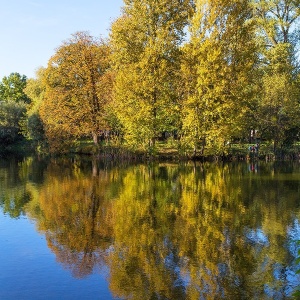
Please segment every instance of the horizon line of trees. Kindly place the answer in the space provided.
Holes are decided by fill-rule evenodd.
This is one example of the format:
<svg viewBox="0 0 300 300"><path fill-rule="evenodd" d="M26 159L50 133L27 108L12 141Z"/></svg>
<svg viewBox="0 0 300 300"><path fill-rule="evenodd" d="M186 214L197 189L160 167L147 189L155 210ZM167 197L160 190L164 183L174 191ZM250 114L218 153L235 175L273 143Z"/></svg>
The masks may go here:
<svg viewBox="0 0 300 300"><path fill-rule="evenodd" d="M124 146L153 153L157 147L157 141L167 135L174 139L179 150L186 153L206 155L207 153L220 154L225 152L233 141L248 141L251 132L258 133L260 138L272 145L275 153L289 147L299 139L300 127L299 27L300 1L282 0L241 0L237 1L185 0L124 0L122 15L112 23L109 39L97 39L86 32L77 32L59 46L46 67L38 70L35 78L28 79L15 72L0 82L0 130L0 139L6 138L1 134L8 128L16 128L28 139L32 140L37 148L57 152L65 151L75 141L90 137L98 147L101 136L111 145Z"/></svg>

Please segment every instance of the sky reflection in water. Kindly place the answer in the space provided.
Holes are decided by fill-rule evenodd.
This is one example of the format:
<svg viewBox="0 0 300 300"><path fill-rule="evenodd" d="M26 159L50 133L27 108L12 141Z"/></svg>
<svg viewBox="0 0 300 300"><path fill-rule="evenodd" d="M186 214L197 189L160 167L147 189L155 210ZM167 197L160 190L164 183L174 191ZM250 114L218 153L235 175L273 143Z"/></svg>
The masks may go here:
<svg viewBox="0 0 300 300"><path fill-rule="evenodd" d="M252 168L246 163L214 164L169 164L109 165L98 161L75 158L54 159L45 161L34 158L13 159L0 161L0 204L2 208L0 215L0 268L0 299L46 299L79 299L282 299L291 297L300 280L296 272L299 268L296 263L299 247L297 242L300 238L299 209L300 168L298 164L261 163Z"/></svg>

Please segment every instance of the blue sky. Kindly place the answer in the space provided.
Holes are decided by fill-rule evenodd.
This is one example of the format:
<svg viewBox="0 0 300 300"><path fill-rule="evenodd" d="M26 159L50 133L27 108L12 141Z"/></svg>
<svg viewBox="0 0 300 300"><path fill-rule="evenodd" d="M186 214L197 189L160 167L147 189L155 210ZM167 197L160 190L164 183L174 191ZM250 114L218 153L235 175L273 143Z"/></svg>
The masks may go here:
<svg viewBox="0 0 300 300"><path fill-rule="evenodd" d="M116 19L120 14L120 9L123 4L123 0L0 0L0 80L4 77L13 72L17 72L30 78L35 76L35 70L41 66L46 66L49 59L55 52L55 49L65 40L71 37L71 35L77 31L88 31L95 37L100 36L107 37L109 28L112 21Z"/></svg>

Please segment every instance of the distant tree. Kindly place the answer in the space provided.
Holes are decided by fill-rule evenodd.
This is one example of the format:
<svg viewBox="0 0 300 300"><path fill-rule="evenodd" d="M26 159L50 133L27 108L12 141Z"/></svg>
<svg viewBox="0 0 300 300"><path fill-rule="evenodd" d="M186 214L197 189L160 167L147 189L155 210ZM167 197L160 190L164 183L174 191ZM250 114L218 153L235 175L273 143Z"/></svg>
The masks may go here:
<svg viewBox="0 0 300 300"><path fill-rule="evenodd" d="M13 143L18 140L21 136L20 131L20 122L25 115L26 111L26 105L21 100L19 103L12 100L8 100L0 103L0 140L1 146L4 146Z"/></svg>
<svg viewBox="0 0 300 300"><path fill-rule="evenodd" d="M40 105L44 97L45 91L45 85L44 81L45 73L46 69L43 67L41 67L36 70L35 75L36 78L31 78L27 79L27 83L24 92L27 96L27 97L31 99L30 108L31 109L35 108Z"/></svg>
<svg viewBox="0 0 300 300"><path fill-rule="evenodd" d="M3 77L2 81L0 83L0 100L2 100L6 101L11 100L17 102L31 103L30 102L30 98L25 94L24 90L26 86L27 81L27 77L25 75L21 75L18 73L12 73L7 77L7 76Z"/></svg>
<svg viewBox="0 0 300 300"><path fill-rule="evenodd" d="M111 79L109 55L110 55L110 49L107 43L103 40L94 38L86 32L77 32L68 40L59 47L53 57L49 60L45 75L45 81L46 87L44 100L41 104L39 110L42 120L45 125L46 135L50 144L54 147L62 145L62 142L66 142L79 137L88 135L92 137L96 145L98 145L99 132L104 129L108 128L106 117L106 105L110 101Z"/></svg>
<svg viewBox="0 0 300 300"><path fill-rule="evenodd" d="M39 109L44 98L45 90L45 82L44 78L45 72L45 68L41 67L36 72L36 78L31 78L27 80L27 84L24 92L31 100L30 106L28 108L26 113L26 117L22 123L22 131L25 137L33 142L35 147L40 150L43 150L46 141L45 138L44 125L40 116Z"/></svg>
<svg viewBox="0 0 300 300"><path fill-rule="evenodd" d="M21 136L20 129L20 122L24 117L26 112L27 106L30 102L30 98L25 94L24 90L27 83L27 79L25 75L21 75L18 73L12 73L7 77L5 76L0 83L0 139L3 146L13 143L18 140Z"/></svg>

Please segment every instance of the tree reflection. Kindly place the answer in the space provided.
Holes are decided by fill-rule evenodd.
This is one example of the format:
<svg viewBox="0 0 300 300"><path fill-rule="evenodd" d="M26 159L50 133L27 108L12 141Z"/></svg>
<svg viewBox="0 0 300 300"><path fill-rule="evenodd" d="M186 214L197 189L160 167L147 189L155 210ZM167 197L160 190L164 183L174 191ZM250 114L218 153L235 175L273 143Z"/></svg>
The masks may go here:
<svg viewBox="0 0 300 300"><path fill-rule="evenodd" d="M169 169L165 166L157 167L140 166L136 168L131 168L123 178L123 189L113 205L114 227L114 250L110 254L108 262L111 271L110 276L110 287L115 296L130 299L184 299L184 288L181 277L178 271L179 254L171 239L171 229L176 219L175 211L179 204L180 192L179 172L177 168Z"/></svg>
<svg viewBox="0 0 300 300"><path fill-rule="evenodd" d="M64 267L71 270L74 276L80 278L91 274L96 267L101 268L104 264L104 257L106 251L112 243L112 229L110 221L110 208L111 204L106 197L107 195L107 185L113 181L108 177L113 174L101 169L98 174L93 174L86 169L92 170L90 162L86 165L81 165L81 161L71 160L53 160L49 165L45 177L44 184L39 188L38 195L38 200L39 210L33 205L28 207L29 212L33 218L37 219L37 225L39 230L45 233L48 245L55 254L58 262L62 263Z"/></svg>
<svg viewBox="0 0 300 300"><path fill-rule="evenodd" d="M0 207L2 207L4 213L10 214L8 215L13 218L17 218L24 214L24 210L23 209L25 204L30 202L31 197L30 193L26 190L26 178L22 177L23 170L28 164L28 160L20 157L11 157L11 159L4 160L0 160Z"/></svg>
<svg viewBox="0 0 300 300"><path fill-rule="evenodd" d="M249 173L246 165L226 165L222 166L207 164L208 165L188 166L180 171L177 166L169 166L161 173L161 166L149 170L143 166L128 172L124 180L124 187L113 207L115 219L114 223L115 245L109 261L111 272L111 288L116 296L128 299L183 299L250 298L254 296L260 298L277 296L284 297L289 294L287 287L292 284L287 277L288 266L293 258L285 248L287 226L294 220L291 211L297 201L297 187L287 179L274 182L270 177L254 177ZM280 267L285 276L276 276ZM250 240L248 233L252 231L256 232Z"/></svg>
<svg viewBox="0 0 300 300"><path fill-rule="evenodd" d="M24 206L27 214L36 220L38 229L45 234L48 244L60 263L79 279L108 265L110 288L114 296L127 299L280 299L291 296L299 280L294 262L300 247L294 241L300 238L299 220L300 215L298 193L300 186L300 172L298 164L284 168L284 177L279 165L258 164L256 173L250 172L247 164L155 164L120 167L110 167L95 161L85 161L74 159L55 159L48 163L43 175L43 180L37 185L27 179L24 187L31 200ZM25 179L28 166L18 169Z"/></svg>

